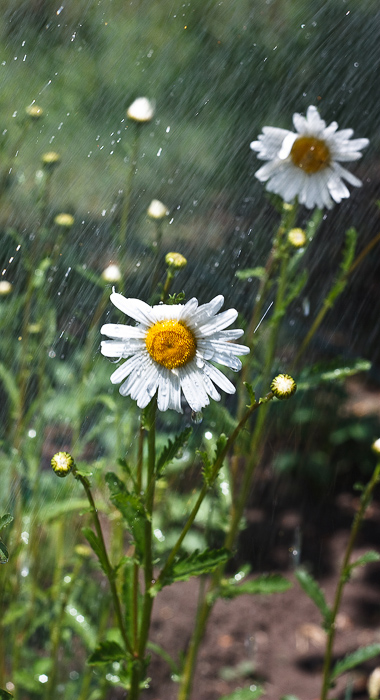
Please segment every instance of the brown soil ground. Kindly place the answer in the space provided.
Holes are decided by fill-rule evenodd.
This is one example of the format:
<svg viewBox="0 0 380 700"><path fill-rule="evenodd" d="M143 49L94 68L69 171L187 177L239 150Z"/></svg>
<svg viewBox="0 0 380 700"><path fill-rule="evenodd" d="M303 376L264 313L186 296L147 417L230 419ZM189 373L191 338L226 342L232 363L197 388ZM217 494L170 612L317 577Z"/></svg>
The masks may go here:
<svg viewBox="0 0 380 700"><path fill-rule="evenodd" d="M316 700L320 693L325 637L319 612L300 588L293 574L292 549L289 545L300 524L304 539L300 562L314 572L330 604L333 599L340 565L349 533L350 524L358 502L357 496L346 493L336 498L327 511L314 513L306 524L297 510L285 511L269 521L260 510L252 509L248 519L251 524L242 537L246 550L250 539L267 531L277 531L272 547L258 557L272 565L266 570L281 572L293 582L293 587L285 593L268 596L241 596L231 601L219 600L214 608L200 655L194 681L193 700L216 700L240 687L264 685L266 700L279 700L283 695L292 694L303 700ZM346 588L338 620L334 654L336 660L360 647L380 641L380 562L356 569ZM156 599L151 639L162 646L176 661L181 649L186 648L192 629L197 605L198 581L192 580L165 588ZM149 673L152 680L150 688L143 693L144 700L176 700L178 688L166 663L153 652ZM341 677L331 696L341 700L346 697L367 698L366 684L371 671L380 664L380 658L375 658ZM353 553L353 559L380 544L380 502L374 501L369 509Z"/></svg>

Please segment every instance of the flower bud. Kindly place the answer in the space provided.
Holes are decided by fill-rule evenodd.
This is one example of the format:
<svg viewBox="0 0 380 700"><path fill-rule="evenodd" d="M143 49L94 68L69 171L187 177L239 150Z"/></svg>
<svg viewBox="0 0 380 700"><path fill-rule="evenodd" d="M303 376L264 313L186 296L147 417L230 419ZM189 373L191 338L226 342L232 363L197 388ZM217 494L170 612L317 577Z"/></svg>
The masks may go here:
<svg viewBox="0 0 380 700"><path fill-rule="evenodd" d="M294 394L296 390L297 386L294 380L290 375L286 374L278 374L273 380L270 387L275 397L282 400L290 398Z"/></svg>
<svg viewBox="0 0 380 700"><path fill-rule="evenodd" d="M130 119L139 123L146 123L152 120L154 113L154 104L145 97L139 97L131 104L127 111L127 115Z"/></svg>
<svg viewBox="0 0 380 700"><path fill-rule="evenodd" d="M56 475L60 477L64 477L68 475L71 471L74 465L74 459L69 453L65 452L58 452L52 457L51 464L52 468Z"/></svg>
<svg viewBox="0 0 380 700"><path fill-rule="evenodd" d="M289 211L289 212L293 210L294 206L293 204L287 202L283 202L283 210L285 211Z"/></svg>
<svg viewBox="0 0 380 700"><path fill-rule="evenodd" d="M168 266L174 268L179 269L187 265L187 260L182 254L175 252L169 252L165 257L165 261Z"/></svg>
<svg viewBox="0 0 380 700"><path fill-rule="evenodd" d="M70 228L74 223L74 218L71 214L65 213L59 213L54 219L54 223L58 226L66 228Z"/></svg>
<svg viewBox="0 0 380 700"><path fill-rule="evenodd" d="M120 281L122 277L121 272L119 266L115 264L111 264L106 268L103 271L101 275L103 281L110 283L115 283Z"/></svg>
<svg viewBox="0 0 380 700"><path fill-rule="evenodd" d="M43 115L43 109L37 105L36 104L32 104L27 107L25 111L26 111L27 117L28 115L31 119L36 120L42 117Z"/></svg>
<svg viewBox="0 0 380 700"><path fill-rule="evenodd" d="M0 283L0 296L5 296L9 294L12 290L12 285L9 281L5 280L1 280Z"/></svg>
<svg viewBox="0 0 380 700"><path fill-rule="evenodd" d="M380 667L376 667L369 677L367 685L368 693L370 700L379 700L380 696Z"/></svg>
<svg viewBox="0 0 380 700"><path fill-rule="evenodd" d="M57 166L61 159L60 155L56 152L55 151L51 151L43 154L41 159L42 161L43 166L48 169L52 169L56 166Z"/></svg>
<svg viewBox="0 0 380 700"><path fill-rule="evenodd" d="M380 455L380 438L378 438L372 445L372 450L378 455Z"/></svg>
<svg viewBox="0 0 380 700"><path fill-rule="evenodd" d="M295 248L300 248L304 247L307 241L306 235L304 231L300 228L294 228L289 231L288 236L288 240L291 245Z"/></svg>
<svg viewBox="0 0 380 700"><path fill-rule="evenodd" d="M150 204L147 211L148 216L153 219L161 219L168 215L169 212L165 205L160 201L156 199L153 199Z"/></svg>

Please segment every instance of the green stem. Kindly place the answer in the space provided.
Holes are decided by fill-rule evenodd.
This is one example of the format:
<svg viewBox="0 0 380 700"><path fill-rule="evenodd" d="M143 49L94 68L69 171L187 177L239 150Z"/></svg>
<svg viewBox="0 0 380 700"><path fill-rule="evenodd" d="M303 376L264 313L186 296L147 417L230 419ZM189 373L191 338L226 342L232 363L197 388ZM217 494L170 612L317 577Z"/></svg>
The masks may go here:
<svg viewBox="0 0 380 700"><path fill-rule="evenodd" d="M172 282L175 276L175 273L173 268L169 267L167 271L166 279L163 287L160 300L162 301L160 302L165 302L167 298Z"/></svg>
<svg viewBox="0 0 380 700"><path fill-rule="evenodd" d="M126 650L133 656L133 650L125 629L121 607L115 580L116 575L114 569L111 565L108 555L98 515L96 507L93 498L88 480L74 469L73 472L75 478L80 481L86 493L90 506L94 524L103 558L105 567L105 571L110 587L115 613L119 629L125 645Z"/></svg>
<svg viewBox="0 0 380 700"><path fill-rule="evenodd" d="M326 700L331 683L330 678L330 673L333 647L336 629L336 619L340 606L344 587L349 577L350 569L350 560L354 544L366 510L370 502L373 490L375 486L380 480L380 462L376 467L373 474L362 495L359 509L355 515L352 526L343 561L341 566L339 579L335 594L334 602L329 623L325 656L324 661L321 700Z"/></svg>
<svg viewBox="0 0 380 700"><path fill-rule="evenodd" d="M152 539L152 522L154 501L155 485L155 475L156 453L155 443L156 433L156 418L157 402L155 397L150 403L146 411L145 418L148 429L148 454L146 484L145 512L144 555L144 593L140 631L138 642L137 655L135 651L135 660L132 665L131 682L129 700L137 700L140 689L140 682L142 678L143 665L150 626L150 622L154 599L151 593L151 587L153 583L153 562ZM137 590L138 580L136 583L136 592Z"/></svg>

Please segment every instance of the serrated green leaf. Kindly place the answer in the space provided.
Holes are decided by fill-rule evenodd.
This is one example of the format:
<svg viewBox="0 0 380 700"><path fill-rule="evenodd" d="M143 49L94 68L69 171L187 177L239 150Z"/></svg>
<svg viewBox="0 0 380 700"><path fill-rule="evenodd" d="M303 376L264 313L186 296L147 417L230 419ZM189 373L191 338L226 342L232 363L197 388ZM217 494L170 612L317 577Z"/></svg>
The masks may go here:
<svg viewBox="0 0 380 700"><path fill-rule="evenodd" d="M14 518L13 517L11 514L7 513L0 518L0 530L1 530L13 521Z"/></svg>
<svg viewBox="0 0 380 700"><path fill-rule="evenodd" d="M243 594L256 595L265 595L284 592L292 587L292 585L290 581L280 575L275 574L273 575L264 575L251 580L247 580L240 584L237 582L230 581L222 585L220 592L220 597L231 599Z"/></svg>
<svg viewBox="0 0 380 700"><path fill-rule="evenodd" d="M7 691L3 689L0 689L0 699L4 699L5 700L8 698L13 698L14 696L10 693Z"/></svg>
<svg viewBox="0 0 380 700"><path fill-rule="evenodd" d="M255 700L261 697L265 692L263 687L253 684L251 686L243 688L238 688L228 695L220 697L220 700Z"/></svg>
<svg viewBox="0 0 380 700"><path fill-rule="evenodd" d="M176 581L186 581L191 577L206 574L211 572L220 565L225 563L231 555L230 551L224 548L216 550L207 549L202 552L196 550L189 555L184 555L178 558L167 572L165 578L160 583L160 588L152 586L152 595L156 595L159 589Z"/></svg>
<svg viewBox="0 0 380 700"><path fill-rule="evenodd" d="M249 268L242 270L236 271L235 275L238 279L242 280L246 280L253 277L261 280L265 279L267 275L266 271L264 267L257 267L253 268Z"/></svg>
<svg viewBox="0 0 380 700"><path fill-rule="evenodd" d="M104 554L104 552L99 539L92 529L88 527L82 528L82 532L85 537L98 558L101 566L106 576L108 572L108 563Z"/></svg>
<svg viewBox="0 0 380 700"><path fill-rule="evenodd" d="M119 661L125 658L126 653L118 643L114 641L105 641L100 644L94 651L90 656L88 660L88 664L93 665L97 665L106 663Z"/></svg>
<svg viewBox="0 0 380 700"><path fill-rule="evenodd" d="M226 445L228 440L226 435L223 432L218 438L216 444L215 456L214 460L214 464L220 456Z"/></svg>
<svg viewBox="0 0 380 700"><path fill-rule="evenodd" d="M373 550L370 550L358 558L357 560L350 564L349 568L350 570L356 567L365 565L365 564L378 561L380 560L380 554Z"/></svg>
<svg viewBox="0 0 380 700"><path fill-rule="evenodd" d="M294 573L301 587L318 608L323 616L325 627L329 624L331 617L331 611L327 603L323 592L314 578L309 573L302 569L299 569Z"/></svg>
<svg viewBox="0 0 380 700"><path fill-rule="evenodd" d="M200 457L202 461L203 464L202 473L205 483L209 486L211 485L211 481L212 469L213 466L206 451L197 451L197 453Z"/></svg>
<svg viewBox="0 0 380 700"><path fill-rule="evenodd" d="M166 465L172 461L187 442L192 431L192 427L188 427L173 439L173 440L169 439L167 444L162 451L157 461L156 468L156 473L158 478L161 475Z"/></svg>
<svg viewBox="0 0 380 700"><path fill-rule="evenodd" d="M380 644L379 643L358 649L354 652L345 656L341 661L337 662L332 671L330 677L331 680L333 680L343 673L372 658L375 656L380 655Z"/></svg>
<svg viewBox="0 0 380 700"><path fill-rule="evenodd" d="M111 500L115 506L121 513L134 539L136 550L136 554L141 558L144 548L144 537L146 517L144 506L141 500L138 496L129 493L124 483L112 472L108 472L105 478L111 494Z"/></svg>

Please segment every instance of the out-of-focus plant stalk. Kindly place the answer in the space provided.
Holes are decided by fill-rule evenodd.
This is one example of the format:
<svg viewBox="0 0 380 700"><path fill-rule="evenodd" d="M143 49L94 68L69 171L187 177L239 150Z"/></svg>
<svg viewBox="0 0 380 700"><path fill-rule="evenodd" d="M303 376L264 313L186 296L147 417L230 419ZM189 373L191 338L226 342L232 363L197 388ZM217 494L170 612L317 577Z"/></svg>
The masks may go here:
<svg viewBox="0 0 380 700"><path fill-rule="evenodd" d="M122 208L119 235L119 244L122 257L123 253L126 244L127 238L128 221L130 213L132 195L133 185L133 178L135 174L138 159L140 135L141 125L138 123L131 122L130 128L133 130L133 137L131 154L130 165L127 175L125 186Z"/></svg>
<svg viewBox="0 0 380 700"><path fill-rule="evenodd" d="M365 488L361 496L359 509L356 513L353 522L343 561L341 566L339 579L335 594L334 602L327 631L327 641L324 661L321 700L326 700L331 683L330 678L333 646L335 637L336 627L336 619L340 606L344 587L348 580L350 572L350 560L354 544L360 527L367 509L371 500L373 489L380 480L380 461L375 469L371 479Z"/></svg>

